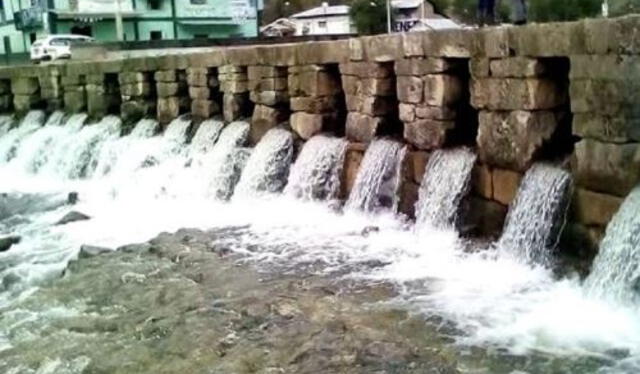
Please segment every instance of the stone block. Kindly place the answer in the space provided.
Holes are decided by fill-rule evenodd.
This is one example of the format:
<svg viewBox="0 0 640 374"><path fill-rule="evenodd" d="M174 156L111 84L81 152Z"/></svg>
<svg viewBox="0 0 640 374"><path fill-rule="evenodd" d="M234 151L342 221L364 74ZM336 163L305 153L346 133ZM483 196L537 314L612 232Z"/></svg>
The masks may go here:
<svg viewBox="0 0 640 374"><path fill-rule="evenodd" d="M398 205L398 211L402 213L408 217L415 218L415 206L419 198L419 184L415 183L410 180L404 180L400 185L400 193Z"/></svg>
<svg viewBox="0 0 640 374"><path fill-rule="evenodd" d="M247 69L247 68L243 66L229 65L223 65L218 68L218 72L221 74L243 73L245 73Z"/></svg>
<svg viewBox="0 0 640 374"><path fill-rule="evenodd" d="M164 98L173 96L177 96L180 90L180 84L177 82L159 82L156 84L157 96L160 98Z"/></svg>
<svg viewBox="0 0 640 374"><path fill-rule="evenodd" d="M191 112L193 116L202 119L210 118L211 116L220 112L220 107L215 101L202 99L195 99L191 101Z"/></svg>
<svg viewBox="0 0 640 374"><path fill-rule="evenodd" d="M347 149L345 157L343 170L341 198L346 199L352 191L364 155L365 147L360 148L351 146L355 143L351 143Z"/></svg>
<svg viewBox="0 0 640 374"><path fill-rule="evenodd" d="M399 119L404 122L413 122L416 118L416 110L415 105L411 104L400 103L399 106Z"/></svg>
<svg viewBox="0 0 640 374"><path fill-rule="evenodd" d="M475 57L469 60L469 68L471 76L476 79L481 78L486 78L490 76L490 60L487 58Z"/></svg>
<svg viewBox="0 0 640 374"><path fill-rule="evenodd" d="M143 97L151 95L151 86L149 82L137 82L139 83L124 84L120 86L120 92L123 97Z"/></svg>
<svg viewBox="0 0 640 374"><path fill-rule="evenodd" d="M430 154L428 152L420 151L414 151L409 153L410 167L411 173L410 177L417 185L421 184L425 174L426 166L428 162Z"/></svg>
<svg viewBox="0 0 640 374"><path fill-rule="evenodd" d="M444 121L425 119L421 119L411 122L406 122L404 126L404 140L422 150L430 150L440 148L445 144L447 137L447 132L455 127L455 123L451 121Z"/></svg>
<svg viewBox="0 0 640 374"><path fill-rule="evenodd" d="M175 82L177 81L177 77L176 70L159 70L154 73L154 80L157 82Z"/></svg>
<svg viewBox="0 0 640 374"><path fill-rule="evenodd" d="M573 219L587 226L597 225L598 226L605 226L609 223L613 216L619 209L624 199L619 197L595 192L580 188L575 190L572 206Z"/></svg>
<svg viewBox="0 0 640 374"><path fill-rule="evenodd" d="M303 139L307 140L319 133L322 132L324 126L325 120L328 117L321 114L314 114L302 112L296 112L291 115L290 119L290 123L293 130Z"/></svg>
<svg viewBox="0 0 640 374"><path fill-rule="evenodd" d="M11 92L11 85L9 80L0 80L0 95L3 95L7 94Z"/></svg>
<svg viewBox="0 0 640 374"><path fill-rule="evenodd" d="M471 89L471 101L473 106L479 109L502 110L542 110L555 108L565 103L567 99L566 92L563 92L556 82L548 79L539 79L531 78L521 79L507 78L503 79L493 78L477 79L472 80Z"/></svg>
<svg viewBox="0 0 640 374"><path fill-rule="evenodd" d="M342 84L343 92L347 95L356 95L360 93L361 89L361 79L355 76L343 75L342 78Z"/></svg>
<svg viewBox="0 0 640 374"><path fill-rule="evenodd" d="M431 106L445 106L454 104L460 100L463 90L461 80L455 76L444 74L431 74L423 77L424 85L424 103Z"/></svg>
<svg viewBox="0 0 640 374"><path fill-rule="evenodd" d="M621 197L625 197L640 181L640 143L619 144L605 143L590 139L583 139L575 145L574 155L572 161L572 170L577 184L592 191L605 193Z"/></svg>
<svg viewBox="0 0 640 374"><path fill-rule="evenodd" d="M197 69L194 68L187 70L187 74L186 78L188 86L192 86L207 87L209 84L209 73L208 69L204 68Z"/></svg>
<svg viewBox="0 0 640 374"><path fill-rule="evenodd" d="M230 80L221 81L220 87L222 92L233 94L243 93L248 91L248 81Z"/></svg>
<svg viewBox="0 0 640 374"><path fill-rule="evenodd" d="M451 61L443 58L429 57L431 58L423 58L405 59L397 60L395 63L395 71L397 76L420 76L428 74L441 73L449 71L455 66Z"/></svg>
<svg viewBox="0 0 640 374"><path fill-rule="evenodd" d="M70 113L78 113L84 111L87 107L87 97L86 93L84 89L79 89L77 90L69 91L65 91L64 96L64 106L66 111Z"/></svg>
<svg viewBox="0 0 640 374"><path fill-rule="evenodd" d="M211 97L211 92L210 88L206 86L204 87L189 86L188 90L189 92L189 97L193 99L206 100L210 99Z"/></svg>
<svg viewBox="0 0 640 374"><path fill-rule="evenodd" d="M23 113L28 111L38 106L41 102L39 95L21 95L17 94L13 96L13 106L15 111L19 113Z"/></svg>
<svg viewBox="0 0 640 374"><path fill-rule="evenodd" d="M402 33L402 46L404 53L404 57L419 57L424 56L424 51L422 43L422 35L417 33Z"/></svg>
<svg viewBox="0 0 640 374"><path fill-rule="evenodd" d="M113 108L118 108L120 104L119 96L111 95L100 94L96 92L87 91L87 111L90 117L95 118L101 118L111 112Z"/></svg>
<svg viewBox="0 0 640 374"><path fill-rule="evenodd" d="M361 78L386 78L393 75L393 64L384 64L372 62L352 62L348 63L344 63L339 65L341 75L350 75L357 76Z"/></svg>
<svg viewBox="0 0 640 374"><path fill-rule="evenodd" d="M7 94L6 94L4 95L0 95L0 111L5 112L9 112L13 105L12 96Z"/></svg>
<svg viewBox="0 0 640 374"><path fill-rule="evenodd" d="M636 80L630 79L623 81L588 79L581 80L572 80L570 84L571 110L575 113L597 113L601 115L618 116L640 117L640 108L637 104L640 99L640 82Z"/></svg>
<svg viewBox="0 0 640 374"><path fill-rule="evenodd" d="M42 88L40 92L40 97L45 100L47 100L59 98L62 96L62 91L61 87L58 87L54 88Z"/></svg>
<svg viewBox="0 0 640 374"><path fill-rule="evenodd" d="M15 95L21 95L25 96L32 95L38 92L39 88L39 83L37 78L25 77L27 78L16 78L12 79L11 84L11 92Z"/></svg>
<svg viewBox="0 0 640 374"><path fill-rule="evenodd" d="M118 76L119 83L122 85L127 84L132 84L140 82L144 82L148 81L148 74L143 72L121 72ZM64 79L65 81L65 76L62 77L64 83Z"/></svg>
<svg viewBox="0 0 640 374"><path fill-rule="evenodd" d="M223 114L225 122L231 122L239 119L247 115L246 108L248 103L248 99L247 95L239 94L225 93L223 97Z"/></svg>
<svg viewBox="0 0 640 374"><path fill-rule="evenodd" d="M361 37L365 52L366 58L371 61L383 62L394 61L403 58L404 54L402 42L402 34L380 34L372 36Z"/></svg>
<svg viewBox="0 0 640 374"><path fill-rule="evenodd" d="M573 117L573 134L582 138L590 138L608 142L621 143L636 142L640 141L640 118L628 118L621 116L608 116L595 113L575 113Z"/></svg>
<svg viewBox="0 0 640 374"><path fill-rule="evenodd" d="M501 78L530 78L543 76L546 72L544 66L539 59L523 57L512 57L507 58L491 60L490 65L490 73L492 77Z"/></svg>
<svg viewBox="0 0 640 374"><path fill-rule="evenodd" d="M352 141L367 143L371 142L378 133L383 130L384 125L384 120L379 117L374 117L354 112L348 113L345 128L346 126L346 138Z"/></svg>
<svg viewBox="0 0 640 374"><path fill-rule="evenodd" d="M105 82L106 78L104 74L89 74L85 76L85 82L88 86L89 84L96 85L103 85Z"/></svg>
<svg viewBox="0 0 640 374"><path fill-rule="evenodd" d="M292 97L290 103L290 107L292 111L302 111L310 113L316 113L316 114L329 112L333 112L339 109L338 106L338 101L337 97L333 96L321 96L317 97Z"/></svg>
<svg viewBox="0 0 640 374"><path fill-rule="evenodd" d="M467 58L471 56L474 40L473 31L467 30L439 30L436 32L431 32L423 33L423 48L427 56L451 58Z"/></svg>
<svg viewBox="0 0 640 374"><path fill-rule="evenodd" d="M354 95L348 95L346 96L345 97L345 101L347 109L350 112L358 112L361 110L363 103L364 98L360 96Z"/></svg>
<svg viewBox="0 0 640 374"><path fill-rule="evenodd" d="M332 76L329 72L323 71L316 72L304 72L300 74L300 90L303 95L312 96L324 96L336 94L340 92L340 85L337 77Z"/></svg>
<svg viewBox="0 0 640 374"><path fill-rule="evenodd" d="M514 171L504 169L494 168L491 173L493 190L493 199L504 205L508 205L512 202L516 195L523 175Z"/></svg>
<svg viewBox="0 0 640 374"><path fill-rule="evenodd" d="M250 137L252 144L257 144L266 133L268 131L283 122L287 120L287 112L281 109L262 105L255 105L251 122Z"/></svg>
<svg viewBox="0 0 640 374"><path fill-rule="evenodd" d="M297 57L297 61L307 64L324 64L345 62L349 60L349 40L336 40L334 41L330 41L303 43L298 43L295 48Z"/></svg>
<svg viewBox="0 0 640 374"><path fill-rule="evenodd" d="M422 102L424 97L424 82L421 78L410 76L399 76L397 79L397 93L398 101L405 103L413 103L417 104Z"/></svg>
<svg viewBox="0 0 640 374"><path fill-rule="evenodd" d="M61 84L64 86L72 86L81 85L85 84L85 77L81 75L63 75L61 78Z"/></svg>
<svg viewBox="0 0 640 374"><path fill-rule="evenodd" d="M271 106L274 106L278 104L282 104L287 103L289 98L287 93L283 91L262 91L258 92L252 91L250 94L250 99L255 103Z"/></svg>
<svg viewBox="0 0 640 374"><path fill-rule="evenodd" d="M365 78L360 81L360 85L361 93L365 95L376 96L394 96L396 89L394 80L391 78Z"/></svg>
<svg viewBox="0 0 640 374"><path fill-rule="evenodd" d="M449 120L456 120L457 114L455 110L449 107L437 106L430 106L420 105L415 108L415 112L417 117L423 119Z"/></svg>
<svg viewBox="0 0 640 374"><path fill-rule="evenodd" d="M263 78L259 80L249 80L249 89L257 91L280 91L287 90L287 78L281 77L276 78Z"/></svg>
<svg viewBox="0 0 640 374"><path fill-rule="evenodd" d="M363 114L366 114L370 116L382 116L393 113L395 110L395 102L391 98L376 96L367 96L362 99L360 110Z"/></svg>
<svg viewBox="0 0 640 374"><path fill-rule="evenodd" d="M180 103L178 97L166 97L162 98L158 98L157 103L157 117L158 121L162 124L168 124L174 119L178 117L180 113Z"/></svg>
<svg viewBox="0 0 640 374"><path fill-rule="evenodd" d="M120 109L121 115L123 122L127 123L131 123L135 122L139 120L148 114L150 114L150 112L153 107L150 103L144 100L130 100L122 103Z"/></svg>
<svg viewBox="0 0 640 374"><path fill-rule="evenodd" d="M491 170L489 166L485 164L477 163L473 169L472 182L472 188L473 192L482 197L489 200L493 199L493 182Z"/></svg>
<svg viewBox="0 0 640 374"><path fill-rule="evenodd" d="M499 167L523 171L532 163L537 152L553 135L557 127L557 121L554 113L545 111L529 112L525 111L503 112L490 112L482 111L479 115L479 125L477 141L479 156L485 162Z"/></svg>
<svg viewBox="0 0 640 374"><path fill-rule="evenodd" d="M483 237L498 237L502 230L507 213L507 207L494 201L473 196L468 200L470 201L467 219L468 223L473 226L473 234Z"/></svg>
<svg viewBox="0 0 640 374"><path fill-rule="evenodd" d="M599 80L606 80L623 81L631 77L640 77L640 57L616 54L609 55L575 55L570 57L571 68L568 76L572 80L592 79Z"/></svg>

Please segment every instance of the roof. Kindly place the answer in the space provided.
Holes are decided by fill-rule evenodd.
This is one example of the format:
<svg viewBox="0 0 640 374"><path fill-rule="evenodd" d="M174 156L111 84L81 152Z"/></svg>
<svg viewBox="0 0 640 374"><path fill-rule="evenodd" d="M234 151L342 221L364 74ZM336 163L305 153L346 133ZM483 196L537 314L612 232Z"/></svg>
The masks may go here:
<svg viewBox="0 0 640 374"><path fill-rule="evenodd" d="M396 9L412 9L417 8L425 1L421 0L392 0L392 7Z"/></svg>
<svg viewBox="0 0 640 374"><path fill-rule="evenodd" d="M418 24L412 28L412 31L433 30L456 29L463 28L463 26L450 19L446 18L426 18L420 20Z"/></svg>
<svg viewBox="0 0 640 374"><path fill-rule="evenodd" d="M350 7L346 5L338 5L334 6L322 6L314 8L292 15L291 18L313 18L318 17L331 16L348 15L349 13Z"/></svg>

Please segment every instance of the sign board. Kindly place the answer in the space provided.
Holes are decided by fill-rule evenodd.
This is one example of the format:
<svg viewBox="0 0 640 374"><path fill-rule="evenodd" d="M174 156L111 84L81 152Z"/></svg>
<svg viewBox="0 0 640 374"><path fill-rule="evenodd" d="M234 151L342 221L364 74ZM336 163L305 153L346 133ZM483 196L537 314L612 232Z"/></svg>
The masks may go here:
<svg viewBox="0 0 640 374"><path fill-rule="evenodd" d="M393 23L392 30L395 32L407 32L411 30L415 25L419 23L419 19L405 19L407 20L396 21Z"/></svg>
<svg viewBox="0 0 640 374"><path fill-rule="evenodd" d="M14 13L14 20L16 29L21 31L26 30L31 30L43 27L43 12L42 8L38 7L34 7L30 8L24 9Z"/></svg>

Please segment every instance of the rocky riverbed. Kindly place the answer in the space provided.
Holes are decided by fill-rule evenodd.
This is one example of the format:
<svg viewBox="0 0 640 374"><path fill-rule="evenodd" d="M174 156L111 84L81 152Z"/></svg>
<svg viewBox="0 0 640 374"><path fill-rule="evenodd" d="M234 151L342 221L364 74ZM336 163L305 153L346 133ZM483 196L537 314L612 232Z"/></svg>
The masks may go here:
<svg viewBox="0 0 640 374"><path fill-rule="evenodd" d="M81 258L70 265L62 277L39 289L35 293L0 313L0 324L5 327L6 336L0 336L0 372L16 374L29 373L225 373L457 373L455 355L440 334L421 317L385 303L395 295L393 289L383 283L373 285L310 274L282 275L239 262L240 257L214 244L218 231L181 230L174 234L162 234L147 243L122 247L114 252Z"/></svg>

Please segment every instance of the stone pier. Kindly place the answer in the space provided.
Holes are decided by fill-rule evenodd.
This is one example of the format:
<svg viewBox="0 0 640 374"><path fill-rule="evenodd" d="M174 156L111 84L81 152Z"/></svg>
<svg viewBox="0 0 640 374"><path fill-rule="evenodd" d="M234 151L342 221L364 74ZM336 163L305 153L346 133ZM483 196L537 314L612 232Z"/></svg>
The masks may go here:
<svg viewBox="0 0 640 374"><path fill-rule="evenodd" d="M254 104L254 109L252 118L251 137L252 143L257 143L268 130L289 119L289 97L287 89L287 67L256 65L258 66L249 66L247 70L248 76L248 88L250 92L250 99Z"/></svg>
<svg viewBox="0 0 640 374"><path fill-rule="evenodd" d="M119 74L118 79L120 85L121 103L121 114L123 122L128 125L132 124L145 116L156 113L157 101L153 94L155 93L155 84L152 91L152 73L138 71L136 72L123 72Z"/></svg>

